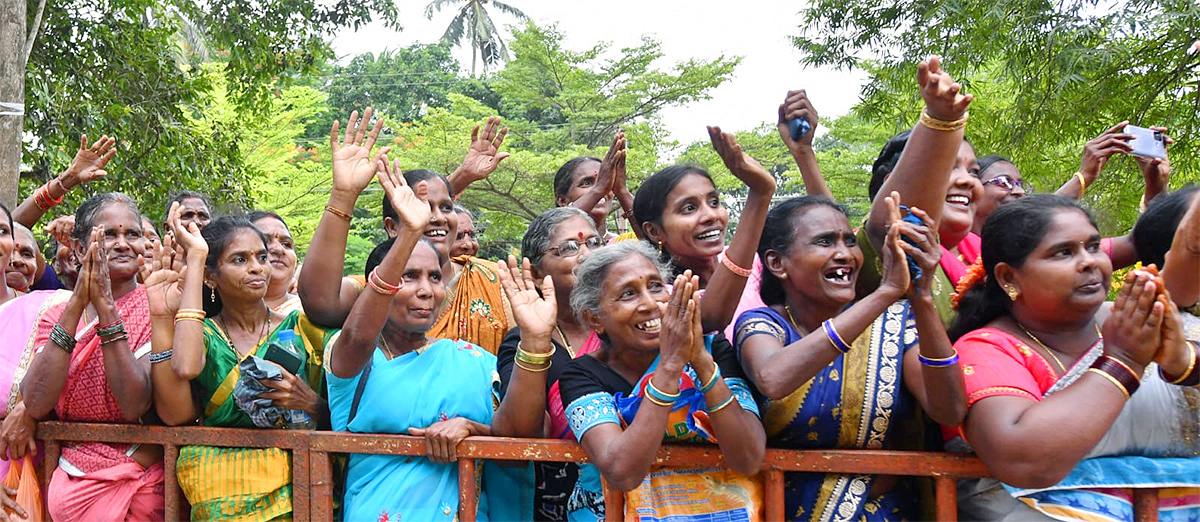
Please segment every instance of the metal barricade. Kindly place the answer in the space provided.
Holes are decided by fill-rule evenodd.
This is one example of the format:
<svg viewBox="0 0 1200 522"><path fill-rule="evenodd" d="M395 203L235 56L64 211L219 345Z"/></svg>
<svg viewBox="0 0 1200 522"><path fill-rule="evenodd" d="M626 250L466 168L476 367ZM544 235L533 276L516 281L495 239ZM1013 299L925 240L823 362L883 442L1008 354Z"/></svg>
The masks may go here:
<svg viewBox="0 0 1200 522"><path fill-rule="evenodd" d="M418 456L426 455L424 439L410 436L336 432L269 430L198 427L175 427L44 422L38 425L36 437L45 441L45 476L48 481L57 463L62 441L95 441L162 445L164 449L166 520L177 520L183 500L175 472L179 446L200 445L223 447L278 448L292 451L293 519L329 522L333 520L333 473L330 454L349 453ZM935 482L937 520L952 521L957 519L956 479L990 476L987 467L976 457L945 453L856 450L784 450L767 448L763 465L765 520L784 520L783 473L789 471L932 477ZM460 492L459 521L474 522L478 499L474 481L476 460L569 462L588 462L587 455L579 444L564 440L469 437L457 446ZM722 467L725 461L717 447L672 445L661 448L654 464L669 467ZM1158 498L1155 489L1134 490L1135 518L1139 521L1157 521ZM624 513L624 495L605 487L607 520L622 520Z"/></svg>

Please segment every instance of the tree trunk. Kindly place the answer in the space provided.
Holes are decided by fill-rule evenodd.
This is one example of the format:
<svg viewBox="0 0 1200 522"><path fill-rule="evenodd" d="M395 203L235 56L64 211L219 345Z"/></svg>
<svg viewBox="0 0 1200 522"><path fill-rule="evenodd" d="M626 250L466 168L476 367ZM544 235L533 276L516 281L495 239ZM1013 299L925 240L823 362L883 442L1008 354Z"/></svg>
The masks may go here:
<svg viewBox="0 0 1200 522"><path fill-rule="evenodd" d="M0 201L10 209L14 208L18 201L18 185L22 148L25 58L24 52L26 29L26 0L0 0Z"/></svg>

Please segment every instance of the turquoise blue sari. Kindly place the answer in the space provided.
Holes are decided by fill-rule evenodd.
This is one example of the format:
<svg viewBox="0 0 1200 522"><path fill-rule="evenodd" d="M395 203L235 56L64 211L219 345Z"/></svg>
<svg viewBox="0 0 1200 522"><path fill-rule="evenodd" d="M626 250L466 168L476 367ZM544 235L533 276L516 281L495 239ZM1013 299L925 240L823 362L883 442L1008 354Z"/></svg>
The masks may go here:
<svg viewBox="0 0 1200 522"><path fill-rule="evenodd" d="M408 428L424 428L442 420L459 417L490 425L496 398L494 384L498 382L495 357L473 344L442 339L435 342L420 352L411 352L390 360L378 348L373 354L370 373L354 419L349 419L350 409L361 374L346 380L326 372L333 430L360 433L408 434ZM377 522L456 520L458 508L458 469L456 463L440 464L423 457L351 454L349 460L345 489L344 520ZM477 521L527 519L532 513L531 501L522 503L519 499L532 498L516 489L532 481L510 479L512 475L523 475L524 469L503 470L485 464L476 482L481 484ZM504 500L488 504L489 497Z"/></svg>
<svg viewBox="0 0 1200 522"><path fill-rule="evenodd" d="M890 306L852 345L850 352L837 358L810 380L781 400L758 399L769 447L789 449L886 449L898 420L912 413L912 400L903 386L902 373L904 352L916 345L916 330L907 301L900 301ZM874 499L868 495L875 481L875 476L807 473L785 473L785 512L790 520L896 520L913 517L915 508L914 494L896 489ZM772 308L764 307L745 312L737 320L735 342L739 356L743 341L754 335L771 335L786 347L802 338L788 320Z"/></svg>

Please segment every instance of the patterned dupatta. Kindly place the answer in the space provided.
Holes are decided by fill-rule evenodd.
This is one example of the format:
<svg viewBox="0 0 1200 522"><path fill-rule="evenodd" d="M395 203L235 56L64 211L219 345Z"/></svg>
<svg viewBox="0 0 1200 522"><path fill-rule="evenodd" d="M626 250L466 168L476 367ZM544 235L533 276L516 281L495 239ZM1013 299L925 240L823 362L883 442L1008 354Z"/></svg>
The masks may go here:
<svg viewBox="0 0 1200 522"><path fill-rule="evenodd" d="M500 289L497 264L470 256L460 256L452 259L453 263L460 266L459 274L447 283L447 295L440 308L438 317L427 334L430 338L440 338L467 341L483 348L494 356L510 326L511 311L507 298Z"/></svg>

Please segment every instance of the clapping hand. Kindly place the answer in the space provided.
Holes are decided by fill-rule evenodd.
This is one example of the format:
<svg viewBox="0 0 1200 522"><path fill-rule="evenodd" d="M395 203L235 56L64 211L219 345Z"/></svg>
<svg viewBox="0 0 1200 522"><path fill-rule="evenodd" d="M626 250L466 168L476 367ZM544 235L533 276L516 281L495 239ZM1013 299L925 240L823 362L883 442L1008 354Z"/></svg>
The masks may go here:
<svg viewBox="0 0 1200 522"><path fill-rule="evenodd" d="M1162 324L1167 304L1153 274L1143 270L1135 270L1126 275L1125 281L1114 302L1111 313L1102 326L1102 331L1106 352L1128 364L1143 367L1154 358L1161 345L1162 339Z"/></svg>
<svg viewBox="0 0 1200 522"><path fill-rule="evenodd" d="M501 260L499 275L501 285L510 303L514 318L521 330L522 338L530 340L534 339L548 341L540 343L528 343L532 351L535 345L548 347L551 334L556 325L557 307L555 289L550 276L543 277L540 296L536 281L533 277L531 263L526 257L519 266L514 256L510 255L507 261Z"/></svg>
<svg viewBox="0 0 1200 522"><path fill-rule="evenodd" d="M372 108L368 107L364 112L360 121L358 111L353 111L346 125L345 135L339 144L339 122L335 121L331 127L330 142L332 153L333 191L353 194L355 198L362 192L375 176L376 170L376 163L371 154L384 123L382 118L378 119L368 134L367 128L372 115ZM391 148L385 147L379 152L386 153Z"/></svg>
<svg viewBox="0 0 1200 522"><path fill-rule="evenodd" d="M410 231L421 233L430 223L432 213L429 205L426 201L427 195L427 186L425 181L421 181L414 187L409 187L401 173L399 159L394 160L390 165L385 152L381 151L376 157L376 168L378 172L378 178L394 208L397 213L400 223Z"/></svg>
<svg viewBox="0 0 1200 522"><path fill-rule="evenodd" d="M690 269L675 278L670 299L665 303L658 303L661 316L660 352L662 361L677 364L680 368L697 357L697 348L703 346L703 335L701 331L697 339L697 321L699 316L698 301L695 297L695 293L699 288L699 277L693 275Z"/></svg>
<svg viewBox="0 0 1200 522"><path fill-rule="evenodd" d="M949 74L942 70L939 56L933 56L926 62L921 62L918 67L918 84L926 105L926 112L932 117L940 120L953 121L962 118L973 99L973 95L961 93L962 86L953 79Z"/></svg>
<svg viewBox="0 0 1200 522"><path fill-rule="evenodd" d="M484 125L481 134L479 126L475 126L472 131L470 147L460 169L472 183L486 178L497 169L499 162L511 155L507 152L498 152L508 131L508 127L500 128L502 120L499 116L493 116L488 118Z"/></svg>
<svg viewBox="0 0 1200 522"><path fill-rule="evenodd" d="M185 277L184 254L181 250L177 250L173 233L165 236L161 244L148 246L145 253L139 258L139 270L146 289L152 317L173 317L180 307L182 296L182 283Z"/></svg>
<svg viewBox="0 0 1200 522"><path fill-rule="evenodd" d="M733 134L724 132L717 126L708 126L707 129L713 146L731 173L746 184L750 191L765 194L773 194L776 186L774 177L753 158L744 152L742 148L737 142Z"/></svg>
<svg viewBox="0 0 1200 522"><path fill-rule="evenodd" d="M178 202L172 204L168 212L168 225L177 245L183 248L185 253L190 256L195 255L201 258L207 255L208 247L197 224L191 221L185 227L182 223L181 218L182 209Z"/></svg>

